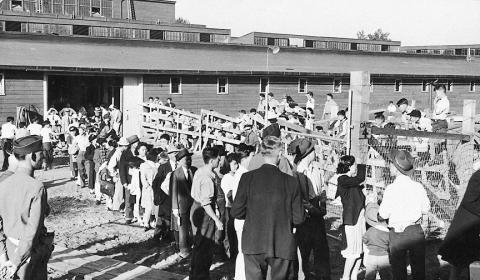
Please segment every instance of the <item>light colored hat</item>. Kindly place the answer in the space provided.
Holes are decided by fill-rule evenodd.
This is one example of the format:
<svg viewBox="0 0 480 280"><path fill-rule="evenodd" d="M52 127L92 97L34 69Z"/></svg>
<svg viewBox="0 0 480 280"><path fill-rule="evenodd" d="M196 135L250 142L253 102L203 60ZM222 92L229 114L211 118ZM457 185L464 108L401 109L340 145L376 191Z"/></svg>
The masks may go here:
<svg viewBox="0 0 480 280"><path fill-rule="evenodd" d="M122 146L126 146L130 145L130 144L127 139L126 137L121 137L119 141L118 140L118 145Z"/></svg>

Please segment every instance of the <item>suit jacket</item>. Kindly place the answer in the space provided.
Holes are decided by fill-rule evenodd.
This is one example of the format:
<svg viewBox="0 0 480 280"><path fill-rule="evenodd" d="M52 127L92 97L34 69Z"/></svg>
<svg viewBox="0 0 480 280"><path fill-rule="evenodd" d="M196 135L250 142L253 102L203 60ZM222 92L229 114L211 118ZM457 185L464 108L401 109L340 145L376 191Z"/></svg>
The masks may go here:
<svg viewBox="0 0 480 280"><path fill-rule="evenodd" d="M188 214L193 203L193 199L191 196L191 192L193 177L197 169L193 167L190 168L191 173L191 177L188 182L184 172L183 167L179 166L171 175L170 195L172 202L172 209L178 209L180 214Z"/></svg>
<svg viewBox="0 0 480 280"><path fill-rule="evenodd" d="M268 164L264 164L258 169L250 171L242 175L231 211L231 215L237 219L245 219L242 238L242 250L244 254L266 254L266 257L271 257L292 260L296 260L296 243L293 232L293 227L302 223L305 219L305 212L302 201L302 197L297 179L280 171L278 167Z"/></svg>
<svg viewBox="0 0 480 280"><path fill-rule="evenodd" d="M154 204L157 205L161 205L165 203L166 202L169 195L162 191L161 189L161 185L165 179L168 173L172 172L173 171L170 162L166 162L158 167L158 171L154 179L152 184L152 188L154 193Z"/></svg>
<svg viewBox="0 0 480 280"><path fill-rule="evenodd" d="M135 157L131 151L132 150L128 149L122 152L118 165L119 173L120 180L122 184L122 185L131 183L131 175L129 175L129 162Z"/></svg>

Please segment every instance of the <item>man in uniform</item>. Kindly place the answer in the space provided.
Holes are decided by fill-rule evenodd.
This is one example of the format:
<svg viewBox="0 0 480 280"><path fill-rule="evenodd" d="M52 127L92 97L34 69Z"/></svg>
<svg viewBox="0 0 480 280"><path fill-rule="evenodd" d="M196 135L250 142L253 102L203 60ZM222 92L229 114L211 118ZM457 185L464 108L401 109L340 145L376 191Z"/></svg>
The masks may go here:
<svg viewBox="0 0 480 280"><path fill-rule="evenodd" d="M2 271L7 271L7 277L15 274L18 279L47 279L47 263L53 249L53 236L47 234L43 221L49 212L46 190L42 183L33 178L34 170L42 167L42 138L38 136L27 136L13 141L13 153L17 161L15 172L7 177L0 178L0 267Z"/></svg>

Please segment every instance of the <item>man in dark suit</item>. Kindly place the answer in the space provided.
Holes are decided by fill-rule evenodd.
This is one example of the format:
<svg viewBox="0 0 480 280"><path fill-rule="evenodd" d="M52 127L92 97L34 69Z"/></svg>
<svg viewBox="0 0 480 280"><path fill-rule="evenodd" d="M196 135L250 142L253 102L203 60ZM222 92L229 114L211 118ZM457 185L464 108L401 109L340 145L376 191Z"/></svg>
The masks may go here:
<svg viewBox="0 0 480 280"><path fill-rule="evenodd" d="M170 194L172 206L172 223L171 227L174 232L176 243L180 252L179 255L183 258L187 257L190 253L190 247L188 242L190 229L191 228L189 214L193 201L191 194L192 180L196 170L196 168L191 166L192 161L191 156L192 154L187 149L183 149L177 153L176 158L179 167L172 173L171 177Z"/></svg>
<svg viewBox="0 0 480 280"><path fill-rule="evenodd" d="M175 170L177 166L176 156L177 150L172 150L168 152L169 161L159 166L158 171L154 179L152 184L152 188L154 193L154 204L158 207L158 211L156 211L156 226L154 234L154 239L158 239L161 240L168 237L169 235L171 220L171 214L172 208L171 199L169 199L169 194L164 192L161 188L161 186L168 174Z"/></svg>
<svg viewBox="0 0 480 280"><path fill-rule="evenodd" d="M295 178L280 171L277 165L281 156L282 144L279 138L272 136L268 136L263 139L261 146L261 154L266 162L260 168L243 174L240 180L238 190L230 213L235 219L245 219L242 238L242 251L244 255L246 278L254 280L259 279L265 279L268 267L271 267L271 279L292 279L294 274L293 265L297 257L296 243L293 233L293 226L302 224L305 219L305 214L298 182Z"/></svg>

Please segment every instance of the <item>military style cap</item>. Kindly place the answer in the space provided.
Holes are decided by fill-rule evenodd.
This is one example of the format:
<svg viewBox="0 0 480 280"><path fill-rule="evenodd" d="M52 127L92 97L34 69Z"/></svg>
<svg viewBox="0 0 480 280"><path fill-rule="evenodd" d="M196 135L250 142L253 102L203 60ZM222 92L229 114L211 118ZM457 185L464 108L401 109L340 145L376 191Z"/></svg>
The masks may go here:
<svg viewBox="0 0 480 280"><path fill-rule="evenodd" d="M36 153L34 152L42 151L42 136L32 135L28 136L17 139L13 141L13 152L20 155L26 155L30 153Z"/></svg>

